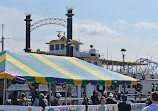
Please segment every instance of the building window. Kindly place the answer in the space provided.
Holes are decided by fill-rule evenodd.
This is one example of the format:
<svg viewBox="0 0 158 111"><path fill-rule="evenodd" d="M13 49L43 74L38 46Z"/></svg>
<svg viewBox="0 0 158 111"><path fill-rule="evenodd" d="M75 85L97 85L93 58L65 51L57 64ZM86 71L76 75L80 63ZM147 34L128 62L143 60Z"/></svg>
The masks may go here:
<svg viewBox="0 0 158 111"><path fill-rule="evenodd" d="M64 44L61 44L61 50L64 50L65 48Z"/></svg>
<svg viewBox="0 0 158 111"><path fill-rule="evenodd" d="M59 44L56 44L55 46L55 50L59 50Z"/></svg>
<svg viewBox="0 0 158 111"><path fill-rule="evenodd" d="M54 45L50 45L50 50L54 50Z"/></svg>
<svg viewBox="0 0 158 111"><path fill-rule="evenodd" d="M79 45L76 45L75 48L76 51L79 51Z"/></svg>

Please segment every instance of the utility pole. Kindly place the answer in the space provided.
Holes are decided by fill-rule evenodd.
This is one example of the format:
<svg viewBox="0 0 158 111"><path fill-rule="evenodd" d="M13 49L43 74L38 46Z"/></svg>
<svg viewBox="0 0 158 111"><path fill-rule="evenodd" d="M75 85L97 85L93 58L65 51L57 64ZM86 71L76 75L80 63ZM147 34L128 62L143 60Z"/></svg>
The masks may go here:
<svg viewBox="0 0 158 111"><path fill-rule="evenodd" d="M2 35L0 43L2 44L2 51L4 51L4 39L10 39L8 38L4 38L3 32L4 26L2 23Z"/></svg>
<svg viewBox="0 0 158 111"><path fill-rule="evenodd" d="M2 38L1 42L2 46L2 51L4 51L4 40L3 31L4 25L2 23L2 37L1 40Z"/></svg>

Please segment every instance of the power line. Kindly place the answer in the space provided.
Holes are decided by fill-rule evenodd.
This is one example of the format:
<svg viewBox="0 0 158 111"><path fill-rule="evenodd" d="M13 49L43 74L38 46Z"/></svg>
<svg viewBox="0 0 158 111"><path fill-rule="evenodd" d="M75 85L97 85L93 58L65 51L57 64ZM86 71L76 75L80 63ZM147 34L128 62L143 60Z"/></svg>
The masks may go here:
<svg viewBox="0 0 158 111"><path fill-rule="evenodd" d="M14 52L16 51L14 49L17 49L15 48L13 49L13 47L15 46L11 46L9 42L6 40L6 42L7 42L10 49Z"/></svg>

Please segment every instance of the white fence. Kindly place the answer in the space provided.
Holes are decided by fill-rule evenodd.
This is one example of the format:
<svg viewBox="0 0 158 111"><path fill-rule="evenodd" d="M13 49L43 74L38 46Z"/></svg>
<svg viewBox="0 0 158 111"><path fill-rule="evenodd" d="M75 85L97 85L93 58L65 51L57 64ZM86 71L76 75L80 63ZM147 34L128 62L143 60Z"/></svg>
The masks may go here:
<svg viewBox="0 0 158 111"><path fill-rule="evenodd" d="M118 105L116 104L108 104L110 105L105 105L105 111L118 111ZM88 105L88 111L99 111L99 105Z"/></svg>
<svg viewBox="0 0 158 111"><path fill-rule="evenodd" d="M6 105L0 105L0 111L42 111L42 107L28 106L20 106Z"/></svg>
<svg viewBox="0 0 158 111"><path fill-rule="evenodd" d="M75 108L76 110L77 111L85 111L85 105L70 105L68 106L55 106L57 107L51 106L53 107L49 106L51 107L47 107L46 106L45 111L70 111L70 109Z"/></svg>
<svg viewBox="0 0 158 111"><path fill-rule="evenodd" d="M142 109L147 105L144 103L139 103L135 104L131 104L131 111L141 111L141 109Z"/></svg>
<svg viewBox="0 0 158 111"><path fill-rule="evenodd" d="M76 108L76 111L85 111L85 105L70 105L68 106L59 106L55 107L51 106L53 107L49 106L51 107L47 107L46 106L45 111L70 111L70 109L75 108ZM134 103L136 104L131 104L131 111L141 111L141 109L142 109L147 105L144 103ZM108 104L110 105L105 105L105 110L108 111L118 111L118 105L116 104ZM99 107L99 105L88 105L88 111L98 111Z"/></svg>
<svg viewBox="0 0 158 111"><path fill-rule="evenodd" d="M31 106L20 106L4 105L0 105L0 111L42 111L42 108L41 107ZM85 105L69 105L67 106L49 106L45 108L45 111L70 111L70 109L75 108L76 110L77 111L85 111ZM131 108L132 110L130 111L141 111L141 109L143 109L146 105L143 103L134 103L136 104L131 104ZM105 105L105 111L118 111L118 105L116 104L108 104L110 105ZM99 107L99 105L88 105L88 111L98 111Z"/></svg>

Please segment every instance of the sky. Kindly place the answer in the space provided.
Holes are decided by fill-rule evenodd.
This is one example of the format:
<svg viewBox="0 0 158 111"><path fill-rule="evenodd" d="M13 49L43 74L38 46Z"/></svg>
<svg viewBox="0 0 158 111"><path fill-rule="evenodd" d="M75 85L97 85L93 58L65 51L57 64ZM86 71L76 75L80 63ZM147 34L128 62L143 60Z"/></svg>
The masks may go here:
<svg viewBox="0 0 158 111"><path fill-rule="evenodd" d="M89 45L94 45L94 46L102 56L102 58L122 61L122 56L121 49L124 48L126 49L125 56L125 61L133 62L140 58L148 58L158 62L158 52L157 48L158 44L158 16L157 12L158 8L157 6L158 2L157 0L0 0L0 24L4 24L4 37L9 39L5 39L5 50L20 52L24 52L25 46L25 14L31 14L32 21L31 24L43 19L52 18L59 18L65 20L67 19L65 15L67 12L67 8L73 8L73 14L74 12L73 21L73 39L80 41L85 44L81 46L81 51L88 50L90 49ZM31 32L31 48L33 52L39 49L43 51L48 51L48 47L45 43L57 38L57 31L61 31L66 32L66 28L56 25L48 25L38 28ZM2 28L0 25L0 37L2 32Z"/></svg>

